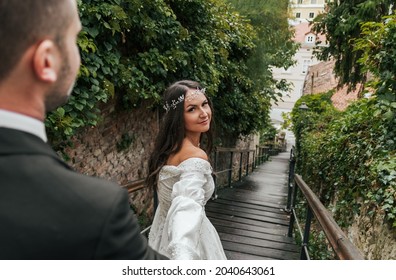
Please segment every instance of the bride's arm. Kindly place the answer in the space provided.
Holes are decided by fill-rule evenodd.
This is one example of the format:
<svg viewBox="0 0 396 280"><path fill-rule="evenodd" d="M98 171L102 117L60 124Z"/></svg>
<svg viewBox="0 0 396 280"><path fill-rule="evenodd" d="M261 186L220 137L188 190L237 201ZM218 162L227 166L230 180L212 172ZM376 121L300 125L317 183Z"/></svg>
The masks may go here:
<svg viewBox="0 0 396 280"><path fill-rule="evenodd" d="M201 228L202 222L205 216L204 209L205 192L203 188L204 185L207 181L205 174L202 170L190 170L182 172L179 182L175 183L173 187L172 198L172 203L167 215L169 243L167 250L171 259L201 259L199 248Z"/></svg>

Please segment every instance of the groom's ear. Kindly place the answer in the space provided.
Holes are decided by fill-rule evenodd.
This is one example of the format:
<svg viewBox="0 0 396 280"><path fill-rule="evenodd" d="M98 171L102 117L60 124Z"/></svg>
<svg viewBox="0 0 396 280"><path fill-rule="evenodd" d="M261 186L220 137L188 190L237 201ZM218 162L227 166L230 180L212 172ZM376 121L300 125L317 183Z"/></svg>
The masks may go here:
<svg viewBox="0 0 396 280"><path fill-rule="evenodd" d="M45 40L40 42L35 51L33 55L33 68L35 76L40 80L47 83L52 83L56 81L58 77L57 71L59 67L58 64L58 50L56 46L52 40Z"/></svg>

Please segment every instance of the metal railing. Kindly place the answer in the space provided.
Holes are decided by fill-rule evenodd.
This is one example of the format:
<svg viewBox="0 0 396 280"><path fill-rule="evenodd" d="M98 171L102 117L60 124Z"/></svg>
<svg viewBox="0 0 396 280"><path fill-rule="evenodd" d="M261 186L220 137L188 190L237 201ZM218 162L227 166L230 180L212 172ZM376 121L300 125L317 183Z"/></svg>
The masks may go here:
<svg viewBox="0 0 396 280"><path fill-rule="evenodd" d="M365 259L363 255L348 238L342 230L337 224L330 213L320 201L319 199L304 181L300 175L294 174L295 160L294 149L292 149L290 158L289 167L288 199L286 209L290 214L290 220L288 234L289 238L293 236L294 226L295 223L302 240L300 258L301 259L309 260L309 238L312 219L315 216L326 236L337 257L342 260L363 260ZM300 190L304 198L307 202L307 211L304 230L304 234L297 216L296 201L298 189Z"/></svg>
<svg viewBox="0 0 396 280"><path fill-rule="evenodd" d="M218 181L219 176L225 173L227 176L226 184L228 187L232 187L232 183L237 181L238 182L242 180L242 178L249 175L249 169L252 173L257 164L256 158L261 149L256 148L256 150L252 149L238 149L232 148L216 147L214 153L214 164L213 162L215 190L212 196L212 200L217 198L217 191L220 186L219 179ZM223 166L225 165L228 167L226 168L219 167L219 158L220 154L228 154L228 161L223 161ZM234 158L239 156L238 162L238 166L234 166L235 161ZM238 180L232 180L237 176ZM259 156L263 157L262 155Z"/></svg>

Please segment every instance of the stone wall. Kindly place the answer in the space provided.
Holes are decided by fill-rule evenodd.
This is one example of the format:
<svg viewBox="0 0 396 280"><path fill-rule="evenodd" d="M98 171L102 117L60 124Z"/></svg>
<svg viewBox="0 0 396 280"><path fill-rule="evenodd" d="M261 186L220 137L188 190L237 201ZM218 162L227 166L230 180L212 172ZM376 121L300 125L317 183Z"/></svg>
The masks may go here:
<svg viewBox="0 0 396 280"><path fill-rule="evenodd" d="M358 247L368 260L396 260L396 230L391 228L385 221L383 213L377 211L374 215L369 215L367 209L363 209L361 214L354 219L354 222L348 231L348 235L353 244L354 244Z"/></svg>
<svg viewBox="0 0 396 280"><path fill-rule="evenodd" d="M144 105L139 108L128 111L117 109L115 102L111 102L102 110L103 120L95 127L87 128L72 139L72 146L63 150L70 159L68 163L77 171L84 174L100 177L124 185L129 182L144 178L147 172L147 166L148 158L154 144L153 135L156 135L158 131L158 120L156 112L148 109ZM143 218L147 215L150 216L152 211L152 204L151 193L144 189L131 193L130 200L138 216Z"/></svg>

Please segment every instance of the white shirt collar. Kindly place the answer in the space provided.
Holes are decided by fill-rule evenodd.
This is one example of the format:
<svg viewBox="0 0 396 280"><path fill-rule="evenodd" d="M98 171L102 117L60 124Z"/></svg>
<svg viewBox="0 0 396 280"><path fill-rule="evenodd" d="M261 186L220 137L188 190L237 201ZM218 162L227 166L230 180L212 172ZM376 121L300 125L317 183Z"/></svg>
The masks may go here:
<svg viewBox="0 0 396 280"><path fill-rule="evenodd" d="M17 113L0 109L0 127L4 127L23 131L37 136L41 138L45 142L47 142L47 136L45 131L45 127L44 123L36 119Z"/></svg>

